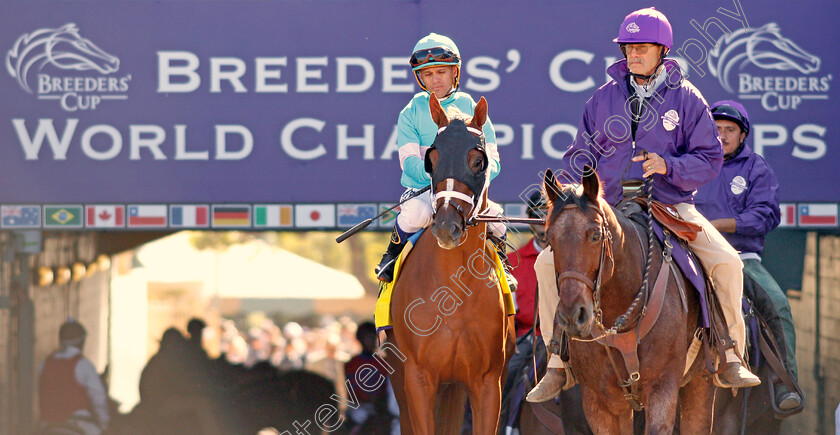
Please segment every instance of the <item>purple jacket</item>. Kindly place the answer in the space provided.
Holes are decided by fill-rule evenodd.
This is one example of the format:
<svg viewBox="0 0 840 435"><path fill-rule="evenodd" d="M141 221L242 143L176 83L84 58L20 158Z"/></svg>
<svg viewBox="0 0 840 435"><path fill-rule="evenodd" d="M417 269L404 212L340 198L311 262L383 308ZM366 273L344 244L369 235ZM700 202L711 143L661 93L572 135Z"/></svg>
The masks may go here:
<svg viewBox="0 0 840 435"><path fill-rule="evenodd" d="M725 161L719 177L712 182L698 189L695 199L697 209L708 219L734 218L736 222L736 233L722 233L736 250L743 252L752 252L760 255L763 250L764 236L778 225L780 221L779 194L779 184L773 171L761 156L754 152L745 144L740 153L731 159Z"/></svg>
<svg viewBox="0 0 840 435"><path fill-rule="evenodd" d="M645 150L659 154L666 160L667 173L653 175L653 198L668 204L691 202L694 190L715 179L719 173L723 158L723 151L717 130L705 99L693 85L683 78L677 62L667 58L664 62L668 76L644 109L633 141L630 129L629 93L627 86L628 71L625 59L615 63L606 70L613 80L600 87L588 101L574 141L563 157L563 170L556 176L561 183L579 182L584 164L594 165L605 188L606 200L613 205L622 199L621 180L643 178L642 162L631 162L631 158Z"/></svg>

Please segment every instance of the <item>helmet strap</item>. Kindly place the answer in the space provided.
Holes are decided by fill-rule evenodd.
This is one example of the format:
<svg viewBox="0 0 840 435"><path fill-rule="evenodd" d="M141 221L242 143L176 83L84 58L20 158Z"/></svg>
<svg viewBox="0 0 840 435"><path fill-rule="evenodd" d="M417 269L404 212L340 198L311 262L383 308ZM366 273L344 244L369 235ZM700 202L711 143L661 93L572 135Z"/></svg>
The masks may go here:
<svg viewBox="0 0 840 435"><path fill-rule="evenodd" d="M745 145L745 141L742 141L736 149L732 153L724 155L724 161L726 161L730 160L740 154L743 149Z"/></svg>

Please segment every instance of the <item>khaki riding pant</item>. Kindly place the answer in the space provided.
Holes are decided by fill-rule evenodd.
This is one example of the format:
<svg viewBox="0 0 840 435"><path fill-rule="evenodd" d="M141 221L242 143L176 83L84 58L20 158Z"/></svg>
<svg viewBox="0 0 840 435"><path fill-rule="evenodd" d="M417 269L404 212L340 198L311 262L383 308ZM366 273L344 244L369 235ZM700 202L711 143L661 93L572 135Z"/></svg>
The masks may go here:
<svg viewBox="0 0 840 435"><path fill-rule="evenodd" d="M703 230L690 245L700 261L711 277L718 295L731 338L735 341L738 354L743 355L746 342L745 324L741 311L741 302L743 290L742 262L737 252L713 226L709 221L698 212L693 204L682 203L674 205L682 218L688 221L702 226ZM547 347L552 338L553 324L559 297L554 266L553 253L549 245L537 257L534 268L537 276L539 293L539 311L542 337ZM559 355L551 354L548 364L549 369L566 367ZM727 362L738 362L737 355L727 354Z"/></svg>

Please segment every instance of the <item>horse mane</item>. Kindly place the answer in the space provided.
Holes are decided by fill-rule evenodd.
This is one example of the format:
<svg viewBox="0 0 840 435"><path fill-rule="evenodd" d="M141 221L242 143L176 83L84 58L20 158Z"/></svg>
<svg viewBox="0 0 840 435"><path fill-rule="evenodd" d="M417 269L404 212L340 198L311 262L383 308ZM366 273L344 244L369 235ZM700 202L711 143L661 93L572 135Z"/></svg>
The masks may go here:
<svg viewBox="0 0 840 435"><path fill-rule="evenodd" d="M455 120L459 120L467 124L468 124L472 117L472 116L466 114L457 107L452 106L448 108L447 107L446 112L447 117L450 121Z"/></svg>

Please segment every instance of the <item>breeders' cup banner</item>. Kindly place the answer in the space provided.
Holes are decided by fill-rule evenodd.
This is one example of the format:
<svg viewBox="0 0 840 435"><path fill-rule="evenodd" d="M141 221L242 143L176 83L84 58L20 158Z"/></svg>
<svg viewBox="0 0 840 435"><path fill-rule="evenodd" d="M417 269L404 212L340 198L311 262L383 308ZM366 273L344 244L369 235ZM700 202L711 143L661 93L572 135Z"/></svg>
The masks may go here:
<svg viewBox="0 0 840 435"><path fill-rule="evenodd" d="M496 129L503 170L490 187L491 198L506 205L520 203L547 168L557 169L576 132L585 102L606 79L605 68L622 55L613 40L626 13L652 4L668 16L675 31L672 55L708 102L731 98L743 102L753 121L748 143L770 163L779 178L781 199L790 213L786 219L797 227L800 217L829 211L835 226L840 190L840 137L836 120L840 110L834 77L840 67L835 45L840 39L840 3L833 1L782 1L636 2L454 2L428 1L113 2L83 1L1 3L0 49L6 67L0 75L0 181L0 203L31 227L53 228L64 222L75 228L166 226L215 227L259 227L284 227L326 219L336 229L373 216L384 205L395 203L402 191L395 124L400 110L419 89L407 63L416 40L432 31L452 36L462 54L461 90L489 102L489 115Z"/></svg>

